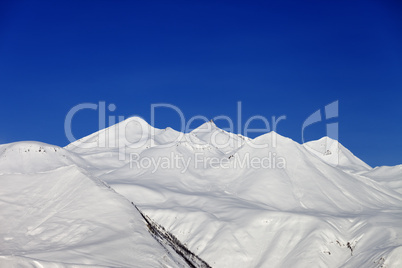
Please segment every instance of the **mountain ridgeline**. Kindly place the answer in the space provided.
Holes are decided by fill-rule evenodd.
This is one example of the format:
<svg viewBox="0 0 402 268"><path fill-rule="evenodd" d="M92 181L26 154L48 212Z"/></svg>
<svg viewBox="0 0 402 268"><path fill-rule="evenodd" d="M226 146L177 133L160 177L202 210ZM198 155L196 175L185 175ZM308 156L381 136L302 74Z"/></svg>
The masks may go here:
<svg viewBox="0 0 402 268"><path fill-rule="evenodd" d="M220 129L212 122L207 122L189 133L181 133L170 128L156 129L136 116L76 141L63 148L39 142L22 142L0 145L0 267L242 267L402 267L402 165L391 167L370 167L337 141L327 137L301 144L273 132L252 139Z"/></svg>

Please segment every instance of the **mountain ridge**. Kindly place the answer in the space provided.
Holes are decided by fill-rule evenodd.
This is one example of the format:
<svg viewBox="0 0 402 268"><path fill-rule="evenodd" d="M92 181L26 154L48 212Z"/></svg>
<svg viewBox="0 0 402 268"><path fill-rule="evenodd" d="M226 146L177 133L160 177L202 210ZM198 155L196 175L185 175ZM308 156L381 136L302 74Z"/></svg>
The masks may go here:
<svg viewBox="0 0 402 268"><path fill-rule="evenodd" d="M399 266L402 262L397 256L402 250L402 197L400 179L400 166L371 168L338 142L327 137L302 144L271 131L252 140L220 129L210 121L188 134L169 129L153 129L142 119L132 118L122 124L109 127L107 131L97 132L63 148L42 143L26 142L0 145L0 222L8 222L7 229L0 227L0 241L6 241L9 249L0 248L0 263L23 261L29 263L29 259L13 259L5 256L12 254L49 263L55 262L68 266L73 258L78 263L129 267L133 259L131 251L123 250L118 253L108 252L113 242L121 248L129 245L136 254L146 253L141 260L141 265L158 267L183 265L183 260L170 254L150 240L144 223L127 214L132 202L151 221L159 224L182 244L212 267L344 267ZM98 246L89 246L68 240L68 236L57 235L57 225L71 236L96 240ZM34 251L34 247L45 249L56 242L60 249L58 254ZM119 238L109 243L106 235L114 230ZM86 230L95 230L99 238L89 238ZM71 226L63 225L58 218L71 222ZM76 255L75 245L79 245L82 255ZM108 214L119 220L108 221ZM43 207L43 213L31 213ZM148 257L157 262L147 264ZM111 231L99 232L103 227ZM116 131L120 128L125 134Z"/></svg>

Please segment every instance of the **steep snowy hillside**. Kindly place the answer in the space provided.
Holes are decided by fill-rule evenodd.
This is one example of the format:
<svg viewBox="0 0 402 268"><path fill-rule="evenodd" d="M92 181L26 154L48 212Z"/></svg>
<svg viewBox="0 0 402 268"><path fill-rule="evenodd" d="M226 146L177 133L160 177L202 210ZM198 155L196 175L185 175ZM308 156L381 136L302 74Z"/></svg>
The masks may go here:
<svg viewBox="0 0 402 268"><path fill-rule="evenodd" d="M138 155L147 151L145 154L159 152L164 149L167 156L171 147L178 146L183 149L186 148L194 152L203 152L210 151L219 154L224 154L215 146L210 144L200 139L192 133L183 133L176 131L171 128L161 129L154 128L141 118L137 117L132 117L115 125L90 135L74 142L65 147L68 150L77 154L90 164L91 173L97 176L114 170L130 163L130 161ZM151 148L157 148L156 152Z"/></svg>
<svg viewBox="0 0 402 268"><path fill-rule="evenodd" d="M158 159L170 155L180 156L184 163L189 163L187 170L182 165L165 168L144 168L139 165L128 165L102 176L112 187L137 204L151 217L165 226L191 249L214 267L301 267L314 266L337 267L345 265L352 267L373 265L386 256L391 259L398 254L402 241L400 236L402 229L398 223L402 218L401 210L402 200L399 194L367 178L350 173L329 165L292 140L271 132L243 145L232 157L207 151L201 155L207 159L217 158L220 164L209 162L197 164L197 156L192 150L183 150L180 145L161 149L157 147L143 151L139 159ZM252 159L258 160L265 159L264 164L251 166ZM385 232L377 233L381 228L388 228ZM396 239L393 234L399 234Z"/></svg>
<svg viewBox="0 0 402 268"><path fill-rule="evenodd" d="M195 137L200 140L217 148L224 153L228 154L233 152L240 147L246 142L250 140L250 139L246 137L239 134L230 133L218 128L212 120L207 122L195 129L188 135L192 142L196 143L200 142L193 137Z"/></svg>
<svg viewBox="0 0 402 268"><path fill-rule="evenodd" d="M96 168L99 173L110 171L125 165L130 161L130 154L138 154L145 150L156 146L161 147L169 147L178 141L187 141L183 133L176 131L171 128L161 129L153 128L145 121L138 117L133 117L83 138L72 143L65 147L69 151L79 154L84 159L90 163L92 168Z"/></svg>
<svg viewBox="0 0 402 268"><path fill-rule="evenodd" d="M399 165L395 166L385 166L377 167L369 171L363 173L362 175L370 178L378 182L382 185L386 186L402 194L402 165Z"/></svg>
<svg viewBox="0 0 402 268"><path fill-rule="evenodd" d="M142 216L129 201L97 179L93 178L84 170L73 164L72 160L81 161L80 157L75 157L70 153L61 148L41 143L23 142L1 146L3 153L0 159L1 174L0 179L0 267L65 267L73 266L136 267L180 267L187 266L186 262L172 250L168 250L152 237ZM19 172L14 172L20 163Z"/></svg>
<svg viewBox="0 0 402 268"><path fill-rule="evenodd" d="M173 267L177 266L216 267L402 267L402 215L401 166L371 168L338 142L327 137L303 145L273 132L251 139L219 129L213 122L207 122L189 133L181 133L170 128L160 129L153 128L140 118L134 117L81 139L63 148L39 143L18 143L0 146L0 242L0 265L18 264L55 267L79 264L130 267ZM138 212L131 202L139 208Z"/></svg>
<svg viewBox="0 0 402 268"><path fill-rule="evenodd" d="M311 141L303 144L305 148L325 161L331 165L336 166L344 170L352 172L362 172L367 171L371 169L371 167L358 158L351 152L336 140L334 140L328 137L324 137L315 141Z"/></svg>
<svg viewBox="0 0 402 268"><path fill-rule="evenodd" d="M45 171L57 168L63 166L78 164L81 165L86 165L85 161L77 155L63 148L39 142L17 142L9 144L0 145L0 174L7 173L31 173Z"/></svg>
<svg viewBox="0 0 402 268"><path fill-rule="evenodd" d="M129 147L126 149L136 152L140 152L145 149L155 146L161 146L172 143L173 141L180 140L184 135L183 133L176 131L171 128L162 129L158 129L151 126L140 117L132 117L117 124L78 140L65 147L68 149L77 152L81 152L85 154L89 154L93 152L105 151L109 152L109 151L123 147Z"/></svg>

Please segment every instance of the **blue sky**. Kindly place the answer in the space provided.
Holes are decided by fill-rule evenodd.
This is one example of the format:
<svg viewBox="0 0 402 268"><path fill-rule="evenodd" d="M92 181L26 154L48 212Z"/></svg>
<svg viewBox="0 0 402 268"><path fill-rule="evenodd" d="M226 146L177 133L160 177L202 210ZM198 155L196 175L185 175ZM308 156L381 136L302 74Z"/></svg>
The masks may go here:
<svg viewBox="0 0 402 268"><path fill-rule="evenodd" d="M339 123L339 141L371 166L402 164L402 4L397 1L367 1L109 1L0 1L0 87L2 95L0 110L0 144L23 140L35 140L65 146L68 142L64 132L64 119L69 110L78 103L103 101L117 105L115 110L106 116L126 116L137 115L150 120L150 105L154 103L170 103L180 108L188 119L197 114L210 118L224 114L236 120L237 101L242 101L243 121L256 114L268 117L286 115L287 119L279 124L277 132L300 142L302 124L309 115L333 101L339 100L339 117L331 120ZM98 117L96 111L86 110L77 114L73 121L73 133L77 138L98 131ZM174 112L166 109L158 114L155 126L179 128L179 118ZM310 141L325 135L325 121L311 126L305 134ZM218 126L226 127L223 122L217 122Z"/></svg>

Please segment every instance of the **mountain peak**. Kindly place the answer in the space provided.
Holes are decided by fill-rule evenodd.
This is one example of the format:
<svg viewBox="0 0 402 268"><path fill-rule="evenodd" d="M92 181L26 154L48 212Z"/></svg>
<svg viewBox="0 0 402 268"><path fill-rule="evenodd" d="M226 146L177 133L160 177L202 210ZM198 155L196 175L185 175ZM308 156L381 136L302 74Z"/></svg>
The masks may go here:
<svg viewBox="0 0 402 268"><path fill-rule="evenodd" d="M202 124L198 127L192 130L191 133L195 133L200 132L204 133L214 131L212 130L218 129L218 128L214 122L212 118L211 120L206 122Z"/></svg>
<svg viewBox="0 0 402 268"><path fill-rule="evenodd" d="M152 127L151 126L146 120L141 117L137 116L133 116L131 117L130 117L120 122L119 121L119 125L121 123L127 123L136 122L142 125L148 126Z"/></svg>
<svg viewBox="0 0 402 268"><path fill-rule="evenodd" d="M370 170L372 168L363 161L357 157L337 140L331 138L327 136L322 137L322 138L304 143L303 146L309 151L320 158L325 162L333 166L340 166L342 169L357 172Z"/></svg>
<svg viewBox="0 0 402 268"><path fill-rule="evenodd" d="M63 166L72 165L76 161L80 161L79 157L58 146L34 141L21 141L8 144L0 145L0 171L8 173L18 173L25 172L29 173L42 172Z"/></svg>
<svg viewBox="0 0 402 268"><path fill-rule="evenodd" d="M251 140L252 144L253 143L259 144L266 143L277 146L276 145L276 143L279 142L281 143L286 142L292 142L298 144L296 141L294 141L291 139L281 135L274 131L270 131L270 132L263 134Z"/></svg>

